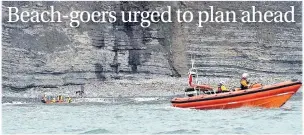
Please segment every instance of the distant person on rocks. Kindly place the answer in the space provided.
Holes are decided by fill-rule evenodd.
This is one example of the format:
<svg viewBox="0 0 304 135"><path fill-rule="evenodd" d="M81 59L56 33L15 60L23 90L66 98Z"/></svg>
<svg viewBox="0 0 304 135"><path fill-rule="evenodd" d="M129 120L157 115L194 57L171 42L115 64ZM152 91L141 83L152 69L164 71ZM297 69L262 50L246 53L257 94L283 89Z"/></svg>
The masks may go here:
<svg viewBox="0 0 304 135"><path fill-rule="evenodd" d="M241 90L248 89L249 87L249 81L247 80L248 74L249 73L243 73L242 75L242 79L240 81L241 86Z"/></svg>
<svg viewBox="0 0 304 135"><path fill-rule="evenodd" d="M218 92L228 92L229 90L225 87L224 82L225 81L221 81L218 86Z"/></svg>
<svg viewBox="0 0 304 135"><path fill-rule="evenodd" d="M84 87L85 86L81 85L81 90L80 91L76 91L76 95L77 93L82 99L84 92Z"/></svg>

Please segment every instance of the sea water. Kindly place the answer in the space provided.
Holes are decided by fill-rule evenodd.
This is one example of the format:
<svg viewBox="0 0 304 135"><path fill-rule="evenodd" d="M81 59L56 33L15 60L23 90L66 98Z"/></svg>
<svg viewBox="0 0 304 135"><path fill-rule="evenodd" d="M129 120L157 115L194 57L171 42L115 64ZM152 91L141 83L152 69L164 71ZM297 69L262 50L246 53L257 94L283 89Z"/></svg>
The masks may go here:
<svg viewBox="0 0 304 135"><path fill-rule="evenodd" d="M296 93L283 107L274 109L252 108L247 107L243 108L222 110L202 110L184 109L172 107L170 103L171 97L141 97L119 98L89 98L75 99L74 103L68 104L43 104L36 100L22 100L10 101L4 98L2 105L2 131L6 134L24 133L39 134L91 134L117 134L137 133L144 134L235 134L302 134L302 98L301 93Z"/></svg>

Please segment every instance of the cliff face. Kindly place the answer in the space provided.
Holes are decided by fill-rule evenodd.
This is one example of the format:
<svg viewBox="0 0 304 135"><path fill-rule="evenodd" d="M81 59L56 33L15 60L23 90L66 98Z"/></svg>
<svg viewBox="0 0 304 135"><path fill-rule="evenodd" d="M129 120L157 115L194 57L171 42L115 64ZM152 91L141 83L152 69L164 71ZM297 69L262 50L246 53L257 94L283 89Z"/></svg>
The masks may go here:
<svg viewBox="0 0 304 135"><path fill-rule="evenodd" d="M202 75L210 77L238 77L244 72L248 72L255 77L282 77L288 79L296 77L300 80L302 63L301 12L301 2L117 2L110 2L3 2L2 9L2 73L4 90L11 90L18 91L33 88L45 89L63 87L72 87L93 82L101 82L114 79L132 79L140 77L148 78L153 75L177 76L185 76L190 65L189 58L196 57L196 64L200 69ZM77 28L70 28L68 20L61 23L8 23L8 11L6 7L16 6L21 10L35 10L39 11L48 10L52 6L66 16L73 10L87 11L104 10L113 10L117 12L129 10L139 11L148 10L163 10L167 6L171 6L174 13L176 9L187 10L194 12L207 9L211 6L218 10L248 10L253 6L258 6L261 11L270 10L275 11L279 10L284 11L290 10L290 6L295 6L295 23L207 23L201 28L197 27L196 22L188 23L179 23L175 21L171 23L154 23L148 28L142 28L139 23L122 23L118 20L114 23L83 23ZM172 21L176 17L173 13Z"/></svg>

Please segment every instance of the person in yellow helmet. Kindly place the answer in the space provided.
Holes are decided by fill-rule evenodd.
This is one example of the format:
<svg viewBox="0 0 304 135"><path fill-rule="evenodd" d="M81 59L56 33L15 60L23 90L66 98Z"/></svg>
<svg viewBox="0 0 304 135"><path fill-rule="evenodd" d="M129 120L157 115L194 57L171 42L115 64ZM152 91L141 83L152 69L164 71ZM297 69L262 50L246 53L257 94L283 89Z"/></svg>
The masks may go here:
<svg viewBox="0 0 304 135"><path fill-rule="evenodd" d="M60 95L58 97L58 102L62 102L63 101L63 97L64 96Z"/></svg>
<svg viewBox="0 0 304 135"><path fill-rule="evenodd" d="M57 102L61 101L60 100L60 95L58 95L57 98Z"/></svg>
<svg viewBox="0 0 304 135"><path fill-rule="evenodd" d="M218 92L228 92L229 90L225 87L224 82L225 81L221 81L218 86Z"/></svg>
<svg viewBox="0 0 304 135"><path fill-rule="evenodd" d="M249 81L247 79L248 75L249 74L246 73L242 74L242 79L240 81L241 86L241 90L248 89L249 87Z"/></svg>

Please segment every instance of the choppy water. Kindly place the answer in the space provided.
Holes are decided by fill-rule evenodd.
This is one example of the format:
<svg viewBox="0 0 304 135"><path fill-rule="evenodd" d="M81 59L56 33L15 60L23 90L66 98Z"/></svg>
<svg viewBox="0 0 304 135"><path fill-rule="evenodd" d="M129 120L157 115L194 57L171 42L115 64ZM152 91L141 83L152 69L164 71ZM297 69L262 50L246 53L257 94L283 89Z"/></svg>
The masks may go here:
<svg viewBox="0 0 304 135"><path fill-rule="evenodd" d="M75 103L58 105L47 105L40 103L35 103L35 99L27 100L12 101L12 99L4 99L2 106L3 111L2 122L2 127L3 133L7 133L11 134L16 133L51 134L65 134L69 133L76 134L104 134L108 133L113 134L139 133L152 134L187 134L191 133L208 134L275 134L302 134L302 96L298 92L294 97L285 104L282 108L276 109L246 108L223 110L201 110L181 109L172 107L169 101L171 97L149 97L127 98L118 99L108 98L101 98L77 99Z"/></svg>

